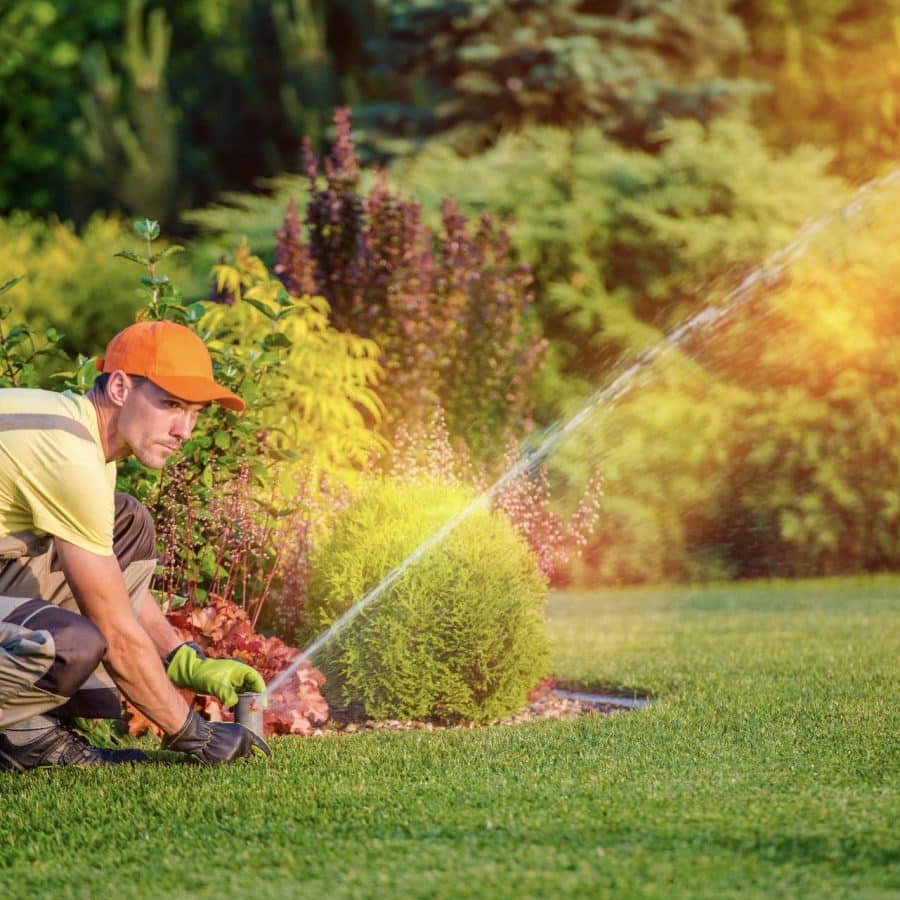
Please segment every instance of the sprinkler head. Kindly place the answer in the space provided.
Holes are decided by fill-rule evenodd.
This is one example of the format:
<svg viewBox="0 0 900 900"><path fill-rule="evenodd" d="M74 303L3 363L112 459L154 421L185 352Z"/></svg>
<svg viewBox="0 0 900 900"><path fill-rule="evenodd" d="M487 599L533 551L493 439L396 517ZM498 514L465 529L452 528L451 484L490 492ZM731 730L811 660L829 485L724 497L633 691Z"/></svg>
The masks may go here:
<svg viewBox="0 0 900 900"><path fill-rule="evenodd" d="M249 692L238 694L238 701L235 711L235 721L244 726L257 735L263 737L264 724L263 719L263 711L264 705L263 694Z"/></svg>

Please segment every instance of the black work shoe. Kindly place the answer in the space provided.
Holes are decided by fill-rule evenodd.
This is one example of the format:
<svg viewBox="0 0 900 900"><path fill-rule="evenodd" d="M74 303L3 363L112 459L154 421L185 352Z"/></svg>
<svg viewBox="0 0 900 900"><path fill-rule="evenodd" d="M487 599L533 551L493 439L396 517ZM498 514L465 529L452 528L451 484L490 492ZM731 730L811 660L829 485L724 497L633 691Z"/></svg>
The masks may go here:
<svg viewBox="0 0 900 900"><path fill-rule="evenodd" d="M32 742L20 746L14 744L0 731L0 770L20 772L36 768L54 766L92 766L142 762L149 759L143 751L132 749L119 750L96 748L78 734L59 724Z"/></svg>

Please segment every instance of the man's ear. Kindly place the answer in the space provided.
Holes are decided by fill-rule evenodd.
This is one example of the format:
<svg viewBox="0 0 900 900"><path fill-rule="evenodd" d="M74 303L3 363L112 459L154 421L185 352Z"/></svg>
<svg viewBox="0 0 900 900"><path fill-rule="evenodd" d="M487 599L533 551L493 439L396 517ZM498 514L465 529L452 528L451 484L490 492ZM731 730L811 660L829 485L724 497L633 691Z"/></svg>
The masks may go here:
<svg viewBox="0 0 900 900"><path fill-rule="evenodd" d="M125 402L128 395L133 388L130 378L123 370L115 370L110 373L106 388L107 395L113 404L121 407Z"/></svg>

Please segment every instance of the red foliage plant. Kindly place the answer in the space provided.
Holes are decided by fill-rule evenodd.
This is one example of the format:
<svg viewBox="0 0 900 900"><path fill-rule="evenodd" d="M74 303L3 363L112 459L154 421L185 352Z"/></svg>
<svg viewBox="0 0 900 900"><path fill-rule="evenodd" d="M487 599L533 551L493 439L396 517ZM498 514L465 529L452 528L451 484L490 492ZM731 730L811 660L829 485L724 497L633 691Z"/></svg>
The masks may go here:
<svg viewBox="0 0 900 900"><path fill-rule="evenodd" d="M335 112L337 139L322 172L307 144L305 165L311 193L302 220L294 203L290 204L278 236L275 273L292 292L321 294L330 304L333 325L378 341L388 376L382 386L389 425L420 420L438 403L445 410L451 434L465 440L476 458L487 459L504 446L506 435L531 429L531 407L527 389L540 368L547 344L534 335L527 314L533 298L530 271L513 261L507 228L485 213L472 228L451 199L443 203L440 227L433 231L423 222L421 206L398 195L381 172L367 196L361 192L359 164L355 154L347 109Z"/></svg>
<svg viewBox="0 0 900 900"><path fill-rule="evenodd" d="M168 618L183 639L195 641L210 658L235 658L253 666L268 683L289 666L295 664L301 652L276 637L267 637L255 632L246 611L223 597L211 594L206 606L188 604L168 614ZM294 675L268 697L268 705L264 712L264 730L266 735L279 734L309 735L329 718L328 706L320 691L326 678L306 661L299 666ZM233 714L224 708L216 698L188 694L189 703L212 721L233 721ZM159 735L159 730L129 704L125 704L129 714L129 732L134 736L148 729Z"/></svg>

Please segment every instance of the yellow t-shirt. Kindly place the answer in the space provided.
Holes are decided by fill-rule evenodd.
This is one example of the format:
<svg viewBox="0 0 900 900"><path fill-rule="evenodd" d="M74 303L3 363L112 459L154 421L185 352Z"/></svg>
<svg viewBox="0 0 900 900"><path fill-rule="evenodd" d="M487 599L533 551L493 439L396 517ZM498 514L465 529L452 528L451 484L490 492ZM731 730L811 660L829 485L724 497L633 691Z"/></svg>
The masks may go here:
<svg viewBox="0 0 900 900"><path fill-rule="evenodd" d="M104 456L95 409L89 399L71 393L24 389L0 389L0 537L23 532L56 536L88 551L105 556L112 556L116 467L114 462L107 463Z"/></svg>

